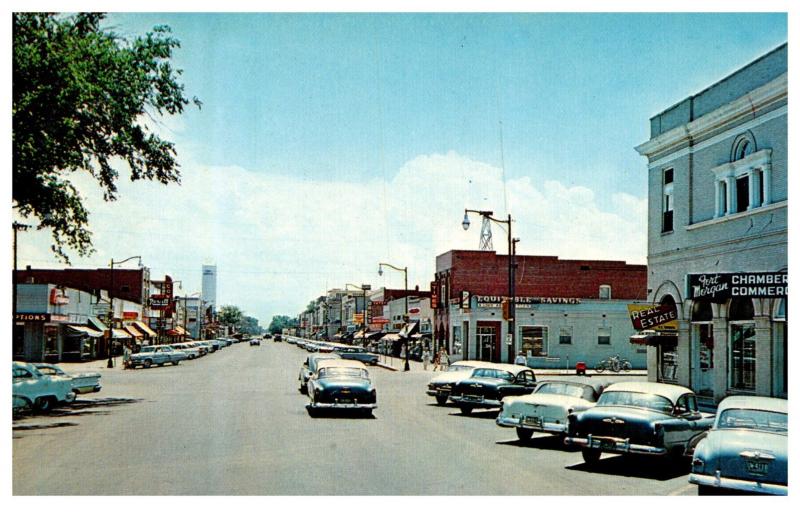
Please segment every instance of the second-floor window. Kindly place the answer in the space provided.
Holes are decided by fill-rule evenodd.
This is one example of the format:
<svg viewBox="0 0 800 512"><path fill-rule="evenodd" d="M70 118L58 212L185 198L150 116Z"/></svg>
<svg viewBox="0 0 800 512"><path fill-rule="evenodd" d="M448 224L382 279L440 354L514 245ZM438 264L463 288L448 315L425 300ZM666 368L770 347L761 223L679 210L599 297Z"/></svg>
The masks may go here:
<svg viewBox="0 0 800 512"><path fill-rule="evenodd" d="M662 233L670 232L673 231L673 212L674 208L673 185L673 179L674 169L666 169L663 171L662 218Z"/></svg>

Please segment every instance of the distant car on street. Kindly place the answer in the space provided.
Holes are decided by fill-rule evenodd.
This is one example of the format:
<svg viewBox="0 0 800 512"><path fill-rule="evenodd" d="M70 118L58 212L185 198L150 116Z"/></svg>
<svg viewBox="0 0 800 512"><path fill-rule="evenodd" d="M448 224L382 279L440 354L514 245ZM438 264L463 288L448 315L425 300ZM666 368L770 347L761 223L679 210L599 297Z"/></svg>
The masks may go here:
<svg viewBox="0 0 800 512"><path fill-rule="evenodd" d="M377 406L377 395L367 370L363 363L356 361L337 359L329 359L319 362L316 372L311 375L307 384L307 390L309 401L307 408L309 414L313 416L320 409L334 410L353 410L360 411L367 416L371 416L373 411Z"/></svg>
<svg viewBox="0 0 800 512"><path fill-rule="evenodd" d="M180 343L176 344L168 345L175 350L179 351L183 351L187 355L187 359L192 360L200 357L200 349L193 347L186 343Z"/></svg>
<svg viewBox="0 0 800 512"><path fill-rule="evenodd" d="M492 366L483 366L476 368L468 378L461 380L453 386L450 399L459 406L462 414L469 415L473 409L502 408L502 402L506 397L529 394L533 392L536 386L536 380L533 370L525 366L508 364L490 363Z"/></svg>
<svg viewBox="0 0 800 512"><path fill-rule="evenodd" d="M519 439L524 441L530 439L535 432L541 432L564 436L567 431L568 414L586 410L594 406L608 382L594 378L572 377L567 381L556 380L539 382L533 394L504 398L502 409L496 420L497 426L515 428Z"/></svg>
<svg viewBox="0 0 800 512"><path fill-rule="evenodd" d="M342 359L356 360L365 364L374 365L378 363L379 358L377 354L367 352L362 347L333 346L333 352L340 354Z"/></svg>
<svg viewBox="0 0 800 512"><path fill-rule="evenodd" d="M12 406L16 412L21 408L30 407L40 412L48 412L61 403L69 403L74 401L76 394L72 389L72 378L55 375L46 375L42 373L33 365L21 362L12 362Z"/></svg>
<svg viewBox="0 0 800 512"><path fill-rule="evenodd" d="M35 363L34 365L41 374L46 375L70 378L72 391L78 394L82 394L98 392L102 389L100 382L101 374L96 372L88 372L73 374L68 374L62 370L59 366L46 363Z"/></svg>
<svg viewBox="0 0 800 512"><path fill-rule="evenodd" d="M698 495L742 493L788 495L788 401L783 399L753 396L732 396L726 398L719 404L713 427L697 445L694 451L689 482L698 485Z"/></svg>
<svg viewBox="0 0 800 512"><path fill-rule="evenodd" d="M254 337L249 340L249 345L252 346L256 346L254 345L260 346L261 342L261 338L255 337Z"/></svg>
<svg viewBox="0 0 800 512"><path fill-rule="evenodd" d="M469 377L474 369L482 364L490 365L491 363L480 361L461 360L448 366L447 370L435 376L429 381L426 393L430 396L435 397L438 405L446 405L453 386L459 381Z"/></svg>
<svg viewBox="0 0 800 512"><path fill-rule="evenodd" d="M697 438L711 427L714 420L713 415L699 412L694 391L681 386L652 382L637 382L629 381L611 384L604 390L595 407L570 415L566 444L581 447L585 463L590 464L597 462L603 452L626 454L642 454L658 456L670 455L677 459L685 456Z"/></svg>
<svg viewBox="0 0 800 512"><path fill-rule="evenodd" d="M273 338L273 341L276 342L282 342L282 335L280 334L275 334Z"/></svg>
<svg viewBox="0 0 800 512"><path fill-rule="evenodd" d="M300 370L299 377L299 391L303 394L307 394L307 386L308 380L317 370L318 363L324 360L339 359L340 355L333 353L327 353L323 354L315 354L309 355Z"/></svg>

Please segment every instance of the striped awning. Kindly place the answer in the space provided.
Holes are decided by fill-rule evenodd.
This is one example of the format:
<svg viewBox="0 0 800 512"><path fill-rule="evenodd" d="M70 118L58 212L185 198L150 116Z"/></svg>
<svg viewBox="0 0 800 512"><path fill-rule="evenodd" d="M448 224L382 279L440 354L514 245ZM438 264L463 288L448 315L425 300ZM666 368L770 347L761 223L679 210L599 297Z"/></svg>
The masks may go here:
<svg viewBox="0 0 800 512"><path fill-rule="evenodd" d="M93 329L87 326L81 325L68 325L67 327L72 330L80 333L85 334L91 337L103 337L103 332Z"/></svg>
<svg viewBox="0 0 800 512"><path fill-rule="evenodd" d="M398 333L390 333L386 335L382 338L380 339L387 341L397 341L401 339Z"/></svg>
<svg viewBox="0 0 800 512"><path fill-rule="evenodd" d="M140 338L144 337L143 333L138 330L133 324L129 324L123 327L127 330L134 338Z"/></svg>
<svg viewBox="0 0 800 512"><path fill-rule="evenodd" d="M138 329L145 334L149 336L153 337L157 336L156 332L155 332L147 326L144 322L138 321L134 321L133 324L135 324Z"/></svg>
<svg viewBox="0 0 800 512"><path fill-rule="evenodd" d="M116 329L112 329L114 339L123 339L132 338L131 334L126 331L122 329L118 329L114 328Z"/></svg>

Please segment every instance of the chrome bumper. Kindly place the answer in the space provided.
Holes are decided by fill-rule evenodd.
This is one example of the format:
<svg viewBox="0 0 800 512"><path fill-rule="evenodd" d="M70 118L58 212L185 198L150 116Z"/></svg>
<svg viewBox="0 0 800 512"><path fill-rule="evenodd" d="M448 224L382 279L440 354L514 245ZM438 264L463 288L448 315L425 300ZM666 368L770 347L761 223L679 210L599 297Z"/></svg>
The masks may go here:
<svg viewBox="0 0 800 512"><path fill-rule="evenodd" d="M707 486L717 488L730 489L740 491L774 495L788 495L788 486L784 485L764 483L721 477L718 470L715 475L707 475L692 473L689 476L689 482L694 484Z"/></svg>
<svg viewBox="0 0 800 512"><path fill-rule="evenodd" d="M578 446L584 448L598 449L604 452L615 453L627 453L653 455L665 455L668 449L646 445L631 444L629 439L602 437L594 437L590 435L585 438L569 437L565 437L565 444Z"/></svg>
<svg viewBox="0 0 800 512"><path fill-rule="evenodd" d="M311 403L307 405L307 408L314 409L376 409L378 404L372 403L365 404L353 403Z"/></svg>
<svg viewBox="0 0 800 512"><path fill-rule="evenodd" d="M521 428L538 432L542 432L554 434L561 434L566 433L567 425L563 424L548 422L543 422L540 428L524 423L522 419L511 418L499 416L496 420L496 424L502 427L517 428Z"/></svg>
<svg viewBox="0 0 800 512"><path fill-rule="evenodd" d="M425 391L427 395L435 397L438 396L449 396L449 390L433 390L429 389Z"/></svg>
<svg viewBox="0 0 800 512"><path fill-rule="evenodd" d="M465 398L461 395L450 395L450 400L460 405L471 405L475 407L482 408L489 408L502 407L502 401L498 400L481 399L479 400Z"/></svg>

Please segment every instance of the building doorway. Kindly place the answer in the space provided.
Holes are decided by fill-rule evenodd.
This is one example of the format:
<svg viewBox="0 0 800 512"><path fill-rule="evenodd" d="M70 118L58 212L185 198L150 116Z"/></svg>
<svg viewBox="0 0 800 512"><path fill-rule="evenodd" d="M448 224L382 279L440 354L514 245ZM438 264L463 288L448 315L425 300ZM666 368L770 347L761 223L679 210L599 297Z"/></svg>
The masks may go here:
<svg viewBox="0 0 800 512"><path fill-rule="evenodd" d="M691 356L691 369L692 387L699 396L713 397L714 371L714 343L712 319L713 315L711 304L707 301L695 301L692 307Z"/></svg>
<svg viewBox="0 0 800 512"><path fill-rule="evenodd" d="M478 325L476 331L476 339L480 356L480 360L497 362L499 359L499 352L497 349L497 327L493 325Z"/></svg>
<svg viewBox="0 0 800 512"><path fill-rule="evenodd" d="M731 301L729 317L730 323L729 364L728 379L729 387L733 390L745 392L755 392L756 382L756 342L753 304L750 298L738 298Z"/></svg>

